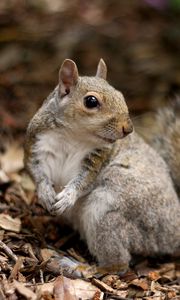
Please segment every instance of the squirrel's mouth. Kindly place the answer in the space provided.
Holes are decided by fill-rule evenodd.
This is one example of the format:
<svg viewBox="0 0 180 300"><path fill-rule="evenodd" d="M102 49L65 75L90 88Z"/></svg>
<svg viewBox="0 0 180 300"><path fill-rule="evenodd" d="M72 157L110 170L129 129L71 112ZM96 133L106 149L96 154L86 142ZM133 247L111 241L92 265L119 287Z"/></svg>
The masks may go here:
<svg viewBox="0 0 180 300"><path fill-rule="evenodd" d="M97 137L106 142L107 143L113 143L117 140L116 139L108 138L97 135Z"/></svg>

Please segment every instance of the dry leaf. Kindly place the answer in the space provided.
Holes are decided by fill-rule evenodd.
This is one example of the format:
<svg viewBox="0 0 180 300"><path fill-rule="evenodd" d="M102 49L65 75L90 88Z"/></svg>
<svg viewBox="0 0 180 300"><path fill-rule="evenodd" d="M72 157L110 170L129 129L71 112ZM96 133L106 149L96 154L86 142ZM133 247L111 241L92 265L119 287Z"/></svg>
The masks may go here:
<svg viewBox="0 0 180 300"><path fill-rule="evenodd" d="M104 294L102 292L99 291L95 292L95 293L92 299L93 300L103 300L103 298Z"/></svg>
<svg viewBox="0 0 180 300"><path fill-rule="evenodd" d="M130 286L131 285L135 286L144 290L148 290L149 286L147 280L145 279L134 279L134 280L130 282Z"/></svg>
<svg viewBox="0 0 180 300"><path fill-rule="evenodd" d="M71 279L64 277L63 277L65 289L68 289L68 291L74 298L72 299L81 299L83 300L92 299L97 291L99 291L99 289L90 283L80 279ZM63 276L59 276L57 279L61 278Z"/></svg>
<svg viewBox="0 0 180 300"><path fill-rule="evenodd" d="M160 275L163 275L171 271L175 270L175 263L165 263L167 264L163 264L161 267L160 272L159 270Z"/></svg>
<svg viewBox="0 0 180 300"><path fill-rule="evenodd" d="M14 298L15 293L15 287L13 282L8 282L8 281L2 273L2 275L3 281L2 279L1 283L3 287L3 291L4 293L8 298L5 299L14 299L13 296ZM15 298L15 300L16 299L18 298Z"/></svg>
<svg viewBox="0 0 180 300"><path fill-rule="evenodd" d="M40 250L42 259L44 260L42 261L47 261L49 259L53 256L57 255L58 253L54 250L48 248L44 248Z"/></svg>
<svg viewBox="0 0 180 300"><path fill-rule="evenodd" d="M119 280L119 276L117 275L108 275L104 277L103 276L102 282L106 283L107 285L112 287L117 280Z"/></svg>
<svg viewBox="0 0 180 300"><path fill-rule="evenodd" d="M118 290L127 290L128 286L129 285L125 282L122 282L120 279L114 282L112 287Z"/></svg>
<svg viewBox="0 0 180 300"><path fill-rule="evenodd" d="M171 291L167 293L168 300L169 299L175 299L176 295L176 292L175 291ZM180 298L180 297L179 296L179 298Z"/></svg>
<svg viewBox="0 0 180 300"><path fill-rule="evenodd" d="M35 300L37 299L36 295L31 289L26 287L24 283L19 282L15 280L13 282L15 288L19 293L20 294L25 297L29 300Z"/></svg>
<svg viewBox="0 0 180 300"><path fill-rule="evenodd" d="M57 278L54 285L54 296L55 300L77 300L76 296L75 296L72 294L71 294L70 290L72 290L72 284L70 280L66 280L66 278L62 276L61 276Z"/></svg>
<svg viewBox="0 0 180 300"><path fill-rule="evenodd" d="M21 228L21 220L18 218L12 218L10 215L2 213L1 215L0 213L0 227L6 230L12 231L18 233L20 232Z"/></svg>
<svg viewBox="0 0 180 300"><path fill-rule="evenodd" d="M39 297L43 294L47 293L53 295L54 284L54 280L53 282L43 283L45 284L40 284L36 286L36 293Z"/></svg>
<svg viewBox="0 0 180 300"><path fill-rule="evenodd" d="M160 277L161 279L160 273L159 275L159 271L153 271L148 273L148 278L153 281L157 281Z"/></svg>

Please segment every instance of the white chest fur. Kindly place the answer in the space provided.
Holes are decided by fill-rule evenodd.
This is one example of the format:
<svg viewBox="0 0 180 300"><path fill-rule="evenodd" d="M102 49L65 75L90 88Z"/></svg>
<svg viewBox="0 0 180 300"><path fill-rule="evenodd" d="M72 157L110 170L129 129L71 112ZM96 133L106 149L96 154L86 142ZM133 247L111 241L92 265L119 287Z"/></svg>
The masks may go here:
<svg viewBox="0 0 180 300"><path fill-rule="evenodd" d="M77 175L81 165L82 159L91 151L90 147L76 140L71 136L68 136L59 132L51 131L41 134L39 134L34 150L36 153L37 157L42 163L45 174L50 178L56 187L57 191L67 184L67 183Z"/></svg>

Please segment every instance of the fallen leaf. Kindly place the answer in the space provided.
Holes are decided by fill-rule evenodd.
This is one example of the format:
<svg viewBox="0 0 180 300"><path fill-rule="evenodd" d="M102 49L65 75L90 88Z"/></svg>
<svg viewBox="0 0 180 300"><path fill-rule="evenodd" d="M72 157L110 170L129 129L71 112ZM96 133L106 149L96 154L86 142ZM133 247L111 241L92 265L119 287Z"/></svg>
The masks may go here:
<svg viewBox="0 0 180 300"><path fill-rule="evenodd" d="M92 299L93 300L103 300L103 296L104 294L102 292L99 291L95 292L95 293Z"/></svg>
<svg viewBox="0 0 180 300"><path fill-rule="evenodd" d="M173 299L171 298L175 299L176 295L176 292L175 291L171 291L167 293L168 300L169 299Z"/></svg>
<svg viewBox="0 0 180 300"><path fill-rule="evenodd" d="M135 280L131 281L129 285L131 285L135 286L144 290L148 290L149 286L147 280L145 279L133 279Z"/></svg>
<svg viewBox="0 0 180 300"><path fill-rule="evenodd" d="M61 276L57 278L54 285L54 296L55 300L77 300L76 296L72 294L71 294L70 290L72 290L72 282L70 280L66 280L66 278L62 276Z"/></svg>
<svg viewBox="0 0 180 300"><path fill-rule="evenodd" d="M54 284L54 280L53 282L43 283L45 284L40 284L36 286L36 293L40 296L45 293L47 293L53 295Z"/></svg>
<svg viewBox="0 0 180 300"><path fill-rule="evenodd" d="M64 277L63 276L65 288L67 288L69 289L69 293L77 299L81 299L85 300L88 299L92 299L97 291L101 291L98 288L89 282L85 281L81 279L72 279ZM60 277L61 279L61 276Z"/></svg>
<svg viewBox="0 0 180 300"><path fill-rule="evenodd" d="M18 233L20 232L21 228L21 220L18 218L12 218L10 215L2 213L1 215L0 213L0 227L6 230L12 231Z"/></svg>
<svg viewBox="0 0 180 300"><path fill-rule="evenodd" d="M153 281L157 281L160 277L161 279L160 273L159 275L159 271L152 271L148 273L148 278Z"/></svg>
<svg viewBox="0 0 180 300"><path fill-rule="evenodd" d="M19 282L15 280L13 282L15 288L18 292L20 294L30 300L35 300L37 299L36 295L30 288L26 287L24 283Z"/></svg>
<svg viewBox="0 0 180 300"><path fill-rule="evenodd" d="M114 282L112 287L118 290L127 290L128 286L129 285L125 282L122 282L120 279Z"/></svg>
<svg viewBox="0 0 180 300"><path fill-rule="evenodd" d="M145 295L145 291L136 287L131 286L128 290L128 297L131 298L135 299L139 298L142 299Z"/></svg>
<svg viewBox="0 0 180 300"><path fill-rule="evenodd" d="M2 273L2 276L3 280L2 278L1 283L3 287L3 291L6 296L7 296L6 299L16 299L18 298L13 296L15 296L15 287L13 283L14 282L8 282L8 281L4 275Z"/></svg>
<svg viewBox="0 0 180 300"><path fill-rule="evenodd" d="M175 270L175 263L165 263L167 264L163 264L161 267L160 272L159 270L160 275L163 275L171 271Z"/></svg>
<svg viewBox="0 0 180 300"><path fill-rule="evenodd" d="M103 277L102 282L106 283L107 285L112 287L114 283L118 280L119 280L119 276L117 275L113 275L109 274L111 275L105 275L107 276Z"/></svg>
<svg viewBox="0 0 180 300"><path fill-rule="evenodd" d="M48 248L44 248L40 250L41 256L43 260L43 261L47 261L49 259L53 256L57 255L58 253L54 250Z"/></svg>

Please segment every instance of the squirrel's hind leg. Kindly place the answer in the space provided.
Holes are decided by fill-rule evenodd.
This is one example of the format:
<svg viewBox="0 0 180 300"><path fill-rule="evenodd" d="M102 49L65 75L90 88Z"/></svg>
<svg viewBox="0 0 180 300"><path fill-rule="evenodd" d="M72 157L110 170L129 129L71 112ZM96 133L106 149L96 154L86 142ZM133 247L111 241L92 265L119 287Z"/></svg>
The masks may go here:
<svg viewBox="0 0 180 300"><path fill-rule="evenodd" d="M124 264L128 265L131 259L130 246L130 242L129 238L131 235L131 228L128 227L132 225L124 219L124 217L119 208L115 208L113 204L114 198L115 196L112 191L100 186L95 190L85 199L86 203L83 209L80 213L81 221L82 221L79 230L83 230L82 235L86 241L90 252L97 260L99 264L110 267L113 265L120 265Z"/></svg>

